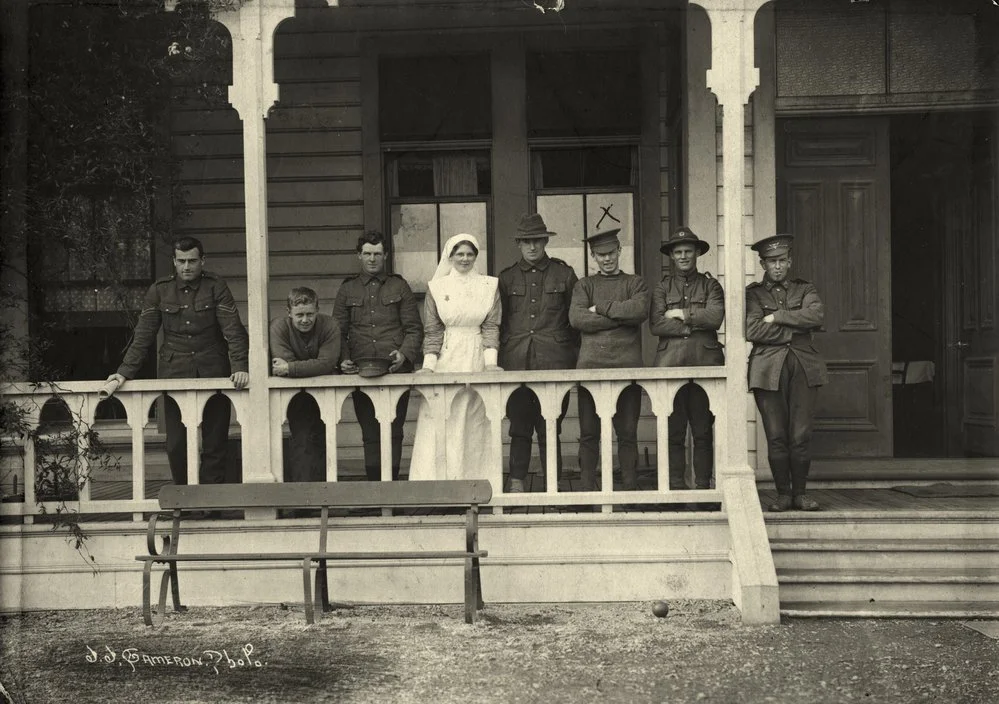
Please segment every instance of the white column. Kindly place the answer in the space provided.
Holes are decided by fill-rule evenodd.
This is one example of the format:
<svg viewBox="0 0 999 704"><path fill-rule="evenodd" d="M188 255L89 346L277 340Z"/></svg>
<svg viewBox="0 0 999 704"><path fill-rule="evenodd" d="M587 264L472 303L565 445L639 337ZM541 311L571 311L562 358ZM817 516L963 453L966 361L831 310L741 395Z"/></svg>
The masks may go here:
<svg viewBox="0 0 999 704"><path fill-rule="evenodd" d="M720 470L724 472L751 472L748 463L747 407L735 400L745 398L748 348L744 333L745 300L744 296L746 240L744 230L745 177L744 172L745 137L744 132L746 105L759 80L759 72L754 63L754 21L757 10L764 4L764 0L702 0L698 4L706 10L711 23L711 68L706 72L707 86L714 92L723 111L723 194L722 198L723 228L720 239L726 252L722 266L725 276L727 397L732 400L725 431L728 437L728 451ZM709 148L714 149L713 139Z"/></svg>
<svg viewBox="0 0 999 704"><path fill-rule="evenodd" d="M272 433L268 431L272 422L267 380L269 376L268 333L268 287L269 283L266 117L278 98L278 87L274 80L274 35L278 24L295 15L295 0L247 0L230 9L217 12L213 17L228 29L232 40L233 82L229 89L228 100L243 121L245 223L248 303L249 361L250 384L245 412L238 416L243 436L243 482L273 482L282 480L281 467L254 458L272 458ZM175 3L167 0L168 10ZM335 5L335 0L328 0L328 4Z"/></svg>
<svg viewBox="0 0 999 704"><path fill-rule="evenodd" d="M744 329L745 305L744 295L746 246L744 206L745 197L745 113L749 97L759 82L759 72L755 65L755 16L765 0L699 0L698 4L706 10L711 24L711 66L706 75L706 84L714 92L723 111L723 187L722 206L726 317L726 395L729 400L723 431L725 435L717 473L729 526L733 567L733 599L742 612L744 623L779 623L779 601L776 574L753 474L748 462L748 404L739 401L746 398L747 345ZM700 147L714 149L714 142Z"/></svg>

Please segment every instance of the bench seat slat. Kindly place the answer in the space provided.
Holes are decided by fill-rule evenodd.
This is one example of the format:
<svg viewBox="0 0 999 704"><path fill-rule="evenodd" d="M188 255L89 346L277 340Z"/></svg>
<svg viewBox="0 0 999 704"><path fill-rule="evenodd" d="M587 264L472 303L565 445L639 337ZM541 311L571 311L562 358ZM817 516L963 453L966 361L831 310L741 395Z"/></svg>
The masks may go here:
<svg viewBox="0 0 999 704"><path fill-rule="evenodd" d="M309 558L316 560L377 560L410 559L475 558L487 557L489 552L480 550L476 552L454 551L410 552L346 552L254 553L232 553L157 555L138 555L135 559L141 561L150 561L160 563L188 561L222 561L245 560L250 561L273 560L290 560L299 561Z"/></svg>
<svg viewBox="0 0 999 704"><path fill-rule="evenodd" d="M158 494L161 510L186 509L295 508L348 508L435 507L480 505L488 503L492 496L491 484L485 480L446 480L440 481L373 482L316 482L228 484L210 485L169 485L162 487Z"/></svg>

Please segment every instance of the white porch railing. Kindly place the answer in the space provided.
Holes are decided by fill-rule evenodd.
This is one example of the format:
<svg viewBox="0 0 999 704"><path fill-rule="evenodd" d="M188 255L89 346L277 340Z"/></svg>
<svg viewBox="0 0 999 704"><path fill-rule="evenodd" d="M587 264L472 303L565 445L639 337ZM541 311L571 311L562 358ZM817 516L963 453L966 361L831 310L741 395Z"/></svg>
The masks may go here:
<svg viewBox="0 0 999 704"><path fill-rule="evenodd" d="M725 393L724 368L704 367L679 370L658 368L416 375L394 375L371 379L339 375L300 379L268 378L270 426L266 429L242 426L240 436L243 464L266 461L270 471L249 474L271 476L275 482L283 480L282 426L288 404L293 396L303 390L315 397L326 425L327 481L336 481L341 475L337 451L342 412L349 396L358 387L371 398L381 429L381 469L383 481L391 478L391 424L399 397L408 390L421 395L431 408L437 437L438 464L444 465L443 451L448 437L447 412L457 392L469 388L483 399L491 429L489 465L476 471L491 481L495 491L491 504L496 514L511 506L599 505L608 513L618 504L661 504L723 501L719 489L670 491L665 449L668 445L667 419L672 410L673 396L691 378L706 390L719 430L727 427L728 400ZM131 440L131 497L119 499L91 500L89 484L83 486L78 501L36 503L36 447L33 438L5 438L4 447L23 449L23 461L6 451L5 464L10 475L12 464L19 462L23 501L0 504L0 515L32 516L65 508L83 513L133 513L133 520L141 520L142 513L157 510L157 501L146 498L147 435L151 407L165 391L178 404L187 434L188 483L197 484L199 463L199 425L204 405L214 393L224 393L233 403L236 418L242 425L247 417L248 392L236 390L224 379L194 379L186 380L137 380L120 387L115 395L125 409ZM524 384L537 394L550 438L557 436L557 421L565 395L578 384L586 388L593 397L601 425L600 452L601 491L581 492L559 491L557 443L547 443L545 491L504 495L503 421L509 396ZM613 417L619 393L631 383L638 383L648 396L656 420L657 490L613 491L614 443ZM30 426L38 429L42 406L50 399L59 399L85 428L94 425L103 382L64 382L55 386L9 385L2 390L3 397L26 409ZM716 469L720 471L726 452L726 433L718 431L715 438ZM265 461L255 449L255 441L261 431L270 433L270 457ZM413 403L409 413L414 421L418 410ZM5 495L10 493L9 479L4 480Z"/></svg>
<svg viewBox="0 0 999 704"><path fill-rule="evenodd" d="M338 464L338 426L346 399L358 387L371 397L381 429L381 479L391 478L391 423L399 396L409 389L421 394L431 406L438 439L447 437L446 409L457 393L468 387L483 399L491 429L490 458L482 473L493 485L492 513L501 515L506 507L585 505L601 505L601 515L587 517L586 524L596 530L605 521L610 531L625 536L627 515L607 516L617 504L721 503L730 547L732 596L746 623L772 623L779 619L776 576L752 472L735 432L746 432L742 423L732 430L745 393L733 395L724 368L640 369L463 374L395 375L369 380L354 376L333 376L294 380L267 378L268 409L250 408L251 392L234 390L228 380L146 380L129 382L115 394L127 413L127 422L114 424L117 433L131 438L130 497L92 500L90 486L84 485L75 501L36 502L36 444L34 438L4 438L4 476L19 470L24 496L11 502L6 478L0 516L19 519L26 527L42 514L68 510L86 514L126 514L135 522L159 508L156 499L146 499L150 408L165 391L177 402L186 428L188 482L198 483L200 418L206 402L214 393L223 393L232 401L239 424L244 477L280 481L283 475L282 428L288 401L302 390L314 395L326 424L327 478L335 482L341 473ZM547 442L545 491L513 494L503 493L504 464L502 434L507 398L524 383L538 395L550 439L556 436L557 420L565 394L578 384L591 392L601 424L600 452L601 492L559 492L557 442ZM691 378L706 390L715 417L715 489L669 491L667 457L668 437L667 421L676 391ZM619 393L631 383L638 383L649 397L657 442L656 490L613 491L613 426L611 421ZM62 401L82 425L93 427L103 382L66 382L55 388L20 384L0 388L4 401L13 401L27 410L29 426L38 430L42 407L52 398ZM548 529L566 520L578 529L576 512L535 517ZM533 521L531 516L496 516L494 527L501 532L513 522ZM679 528L686 522L678 513L656 524L672 522ZM648 513L638 514L637 531L649 525ZM413 521L417 518L385 516L383 521ZM273 516L247 514L248 523ZM253 418L267 418L267 428L259 428ZM239 530L239 522L224 530ZM439 454L445 445L437 442ZM81 435L82 450L87 436Z"/></svg>

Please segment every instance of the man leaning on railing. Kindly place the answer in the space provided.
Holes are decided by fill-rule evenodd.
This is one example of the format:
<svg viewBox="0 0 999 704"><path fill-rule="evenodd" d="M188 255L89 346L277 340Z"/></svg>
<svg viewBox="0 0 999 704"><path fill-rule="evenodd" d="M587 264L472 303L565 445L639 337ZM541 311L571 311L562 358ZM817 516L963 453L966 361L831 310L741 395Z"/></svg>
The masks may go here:
<svg viewBox="0 0 999 704"><path fill-rule="evenodd" d="M359 236L356 248L361 272L344 280L337 292L333 313L341 332L340 367L344 373L371 376L386 372L412 372L423 342L423 328L416 299L408 283L400 276L386 272L387 244L383 233L372 231ZM354 410L362 431L365 470L368 481L379 481L381 444L379 424L371 398L358 389L351 394ZM400 396L391 426L392 458L392 479L399 479L404 424L406 419L410 394L407 390Z"/></svg>
<svg viewBox="0 0 999 704"><path fill-rule="evenodd" d="M330 316L318 312L318 296L312 288L300 287L290 290L287 303L288 315L272 321L270 328L270 341L272 372L275 376L297 378L335 374L340 354L341 335L337 322ZM291 435L291 444L285 470L286 481L325 481L326 449L324 428L318 403L312 395L302 390L292 398L286 411Z"/></svg>
<svg viewBox="0 0 999 704"><path fill-rule="evenodd" d="M164 336L159 352L159 378L202 378L229 377L237 390L248 385L248 337L228 286L222 278L204 270L205 252L201 241L191 237L183 237L174 242L174 274L156 281L147 291L142 311L121 365L107 380L120 384L136 375L162 326ZM232 405L224 394L213 394L206 404L201 422L202 446L199 482L204 483L223 483L225 478L226 453ZM187 439L179 407L172 399L166 398L165 409L167 454L174 484L187 484ZM197 423L197 419L187 419L189 423Z"/></svg>
<svg viewBox="0 0 999 704"><path fill-rule="evenodd" d="M573 289L578 279L571 266L560 259L549 257L545 251L549 238L557 234L549 231L540 214L524 214L513 236L521 253L520 260L502 271L498 277L502 309L499 360L503 370L574 369L578 355L579 335L569 324L569 310ZM542 465L546 466L546 431L538 397L528 388L520 387L509 396L506 412L510 422L509 493L525 492L525 480L530 463L533 437L536 430ZM562 420L567 411L569 399L567 394L563 401L557 424L560 434ZM556 454L561 465L561 444Z"/></svg>
<svg viewBox="0 0 999 704"><path fill-rule="evenodd" d="M598 266L597 273L579 280L574 289L569 315L571 325L581 332L581 346L577 369L643 367L641 327L647 318L649 307L649 291L642 277L625 273L620 270L621 243L618 237L619 228L591 234L585 241ZM637 429L641 408L642 392L639 386L632 384L625 388L617 399L616 412L612 420L618 439L618 451L624 490L637 490ZM594 398L584 386L579 387L580 434L579 457L582 491L599 490L596 472L601 420L597 415ZM602 487L608 492L612 487Z"/></svg>
<svg viewBox="0 0 999 704"><path fill-rule="evenodd" d="M672 260L673 270L667 274L654 290L650 315L650 331L659 338L655 367L724 366L724 352L716 334L724 319L724 294L721 285L707 272L698 272L697 258L709 250L709 245L688 228L682 226L659 249ZM672 412L668 420L669 446L669 489L686 489L685 440L689 423L693 442L693 470L696 489L710 489L714 460L713 437L714 416L710 410L707 392L691 380L681 387L674 397Z"/></svg>

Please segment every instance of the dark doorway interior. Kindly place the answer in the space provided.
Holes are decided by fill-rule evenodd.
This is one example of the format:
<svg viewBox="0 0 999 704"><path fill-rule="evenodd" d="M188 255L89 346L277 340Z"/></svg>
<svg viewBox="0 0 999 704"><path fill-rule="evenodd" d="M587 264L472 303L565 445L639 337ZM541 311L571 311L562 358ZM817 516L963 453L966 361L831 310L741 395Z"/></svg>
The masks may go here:
<svg viewBox="0 0 999 704"><path fill-rule="evenodd" d="M894 455L898 457L947 457L955 448L948 448L948 425L957 422L958 413L948 411L948 381L947 346L949 340L947 302L955 300L947 289L964 285L945 264L953 243L948 241L948 213L968 192L974 171L975 155L974 138L975 112L955 113L927 113L893 116L890 123L891 178L891 295L892 327Z"/></svg>

